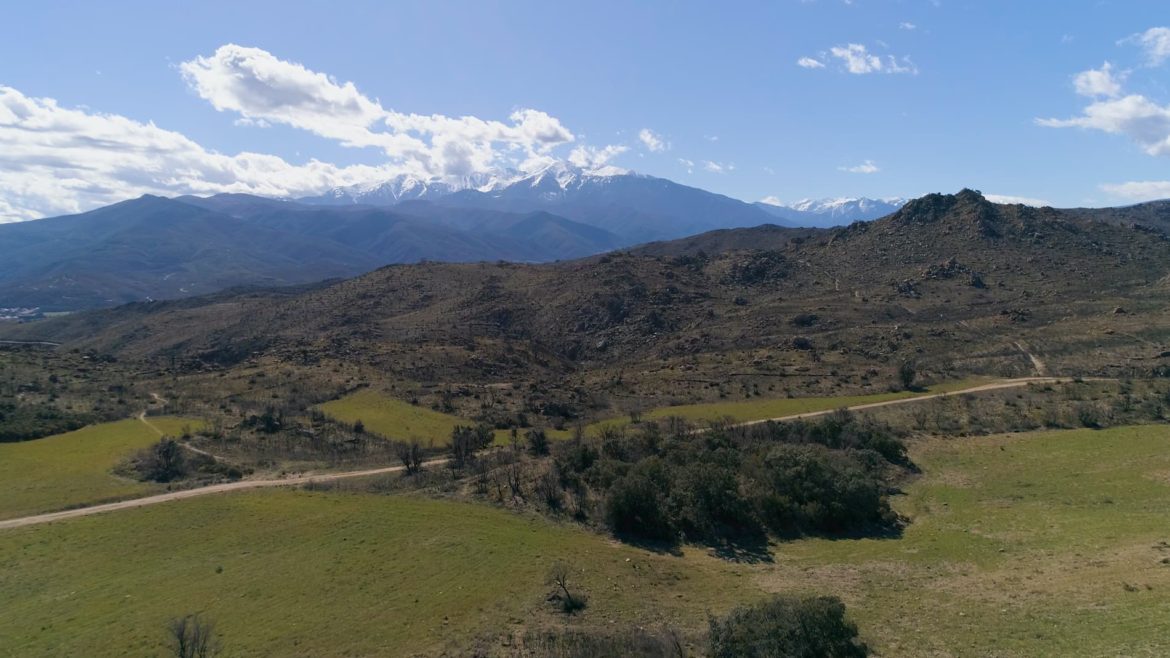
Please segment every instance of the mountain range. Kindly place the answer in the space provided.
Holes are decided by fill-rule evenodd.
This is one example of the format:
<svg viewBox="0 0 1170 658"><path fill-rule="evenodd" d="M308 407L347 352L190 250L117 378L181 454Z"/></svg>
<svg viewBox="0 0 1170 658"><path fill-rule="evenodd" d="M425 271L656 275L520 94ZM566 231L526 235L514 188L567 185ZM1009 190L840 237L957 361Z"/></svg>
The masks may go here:
<svg viewBox="0 0 1170 658"><path fill-rule="evenodd" d="M774 240L802 239L817 227L843 225L897 212L906 202L901 199L850 199L752 204L664 179L609 168L585 169L562 163L528 175L515 172L442 181L403 176L375 185L335 189L317 197L281 200L238 194L169 198L146 196L82 214L0 225L0 308L38 307L46 311L64 311L205 294L237 286L285 286L353 276L390 264L426 261L455 262L505 261L545 263L707 234L720 235L723 245L749 249L752 234L728 230L756 226ZM1157 202L1122 209L1070 209L1068 216L1170 231L1170 203ZM690 240L659 247L668 252Z"/></svg>
<svg viewBox="0 0 1170 658"><path fill-rule="evenodd" d="M856 221L870 221L893 213L907 203L908 199L897 197L876 199L862 198L805 199L789 204L784 204L772 198L754 204L776 218L795 226L828 228L850 224Z"/></svg>
<svg viewBox="0 0 1170 658"><path fill-rule="evenodd" d="M1167 351L1154 328L1162 324L1170 291L1170 238L1143 225L1095 220L1071 211L991 203L976 191L966 190L954 195L930 194L877 221L795 235L777 227L730 229L586 259L549 264L430 263L384 267L358 277L299 290L228 292L192 299L121 306L0 330L7 339L60 341L101 352L200 370L229 368L257 358L289 363L348 361L356 354L388 377L414 381L518 381L525 377L581 384L590 375L612 383L624 373L627 386L643 373L656 373L655 387L674 386L673 394L741 376L785 387L800 386L810 374L872 373L849 383L863 387L875 372L880 384L902 360L913 358L929 370L1030 374L1047 367L1069 374L1106 371L1121 378L1164 368ZM1044 346L1043 363L1030 358L1027 346ZM700 363L705 377L693 377Z"/></svg>

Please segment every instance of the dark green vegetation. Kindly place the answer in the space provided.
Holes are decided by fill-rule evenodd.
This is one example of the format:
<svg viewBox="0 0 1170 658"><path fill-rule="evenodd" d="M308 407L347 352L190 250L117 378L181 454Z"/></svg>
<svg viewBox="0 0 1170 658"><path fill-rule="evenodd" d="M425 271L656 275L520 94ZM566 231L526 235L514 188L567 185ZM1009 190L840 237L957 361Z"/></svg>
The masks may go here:
<svg viewBox="0 0 1170 658"><path fill-rule="evenodd" d="M710 648L708 654L712 658L862 658L868 655L867 647L858 640L856 626L845 619L845 606L838 599L831 597L802 598L778 596L760 603L736 608L723 619L711 619L709 635Z"/></svg>
<svg viewBox="0 0 1170 658"><path fill-rule="evenodd" d="M577 518L601 521L618 536L634 540L707 542L715 544L760 539L767 534L788 537L810 534L880 534L898 530L898 521L887 500L888 481L910 465L903 444L887 428L859 423L849 414L837 414L816 422L771 423L746 427L715 426L700 433L679 422L666 430L650 424L632 433L610 431L595 439L577 439L557 446L554 472L566 498L562 504ZM544 493L545 501L554 499L554 494Z"/></svg>
<svg viewBox="0 0 1170 658"><path fill-rule="evenodd" d="M50 403L41 403L21 404L14 400L0 400L0 443L23 441L79 429L95 420L91 414L75 413L64 410Z"/></svg>

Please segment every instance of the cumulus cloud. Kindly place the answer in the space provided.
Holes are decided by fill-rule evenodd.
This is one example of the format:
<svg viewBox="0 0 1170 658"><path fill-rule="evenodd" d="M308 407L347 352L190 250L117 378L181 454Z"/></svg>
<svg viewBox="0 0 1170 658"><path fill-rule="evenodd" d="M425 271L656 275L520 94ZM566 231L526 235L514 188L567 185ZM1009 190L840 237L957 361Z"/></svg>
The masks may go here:
<svg viewBox="0 0 1170 658"><path fill-rule="evenodd" d="M669 143L665 142L660 136L648 128L643 128L639 133L638 138L645 147L652 152L661 152L670 148Z"/></svg>
<svg viewBox="0 0 1170 658"><path fill-rule="evenodd" d="M693 173L695 162L691 160L684 158L678 158L678 162L687 170L687 173Z"/></svg>
<svg viewBox="0 0 1170 658"><path fill-rule="evenodd" d="M560 121L544 112L532 109L518 109L508 117L508 122L481 119L473 116L455 117L401 113L384 108L380 102L361 93L352 82L339 83L331 77L294 62L285 61L264 50L227 43L210 56L200 56L182 63L179 68L191 89L219 111L236 113L248 121L287 125L357 148L371 147L381 149L392 161L416 163L431 176L460 176L489 169L519 150L528 159L546 155L555 147L574 141L575 137Z"/></svg>
<svg viewBox="0 0 1170 658"><path fill-rule="evenodd" d="M913 31L917 29L917 25L911 22L901 22L899 25L899 29L909 31Z"/></svg>
<svg viewBox="0 0 1170 658"><path fill-rule="evenodd" d="M1069 127L1098 130L1111 134L1125 135L1135 142L1147 153L1154 156L1170 155L1170 106L1163 106L1141 95L1128 95L1123 97L1094 102L1084 109L1081 116L1066 119L1044 118L1036 120L1039 125L1047 127L1064 128Z"/></svg>
<svg viewBox="0 0 1170 658"><path fill-rule="evenodd" d="M611 159L627 151L628 147L621 145L609 145L601 148L584 145L572 149L568 159L570 163L576 166L589 169L602 167L608 164Z"/></svg>
<svg viewBox="0 0 1170 658"><path fill-rule="evenodd" d="M989 201L999 204L1018 204L1035 207L1051 206L1052 204L1046 200L1034 198L1010 195L984 194L985 198Z"/></svg>
<svg viewBox="0 0 1170 658"><path fill-rule="evenodd" d="M703 168L707 171L712 173L721 174L728 173L735 170L734 164L728 164L711 161L703 161Z"/></svg>
<svg viewBox="0 0 1170 658"><path fill-rule="evenodd" d="M776 196L767 196L759 200L760 204L761 203L774 206L784 206L783 202Z"/></svg>
<svg viewBox="0 0 1170 658"><path fill-rule="evenodd" d="M53 99L28 97L12 87L0 86L0 215L0 221L13 221L81 211L147 193L172 195L240 192L274 196L315 193L335 186L388 177L399 169L361 165L342 167L314 160L302 165L293 165L276 156L250 152L228 155L210 151L181 134L121 116L60 107Z"/></svg>
<svg viewBox="0 0 1170 658"><path fill-rule="evenodd" d="M1103 191L1114 196L1130 201L1137 202L1170 198L1170 181L1133 181L1124 183L1104 184L1100 186Z"/></svg>
<svg viewBox="0 0 1170 658"><path fill-rule="evenodd" d="M1158 66L1170 59L1170 28L1164 27L1153 27L1141 33L1135 34L1118 43L1136 45L1143 50L1146 58L1147 64L1151 66Z"/></svg>
<svg viewBox="0 0 1170 658"><path fill-rule="evenodd" d="M826 58L832 58L838 61L844 71L857 75L874 74L872 73L898 74L902 73L917 74L919 69L906 57L899 58L892 55L881 56L873 53L863 44L851 43L832 47L827 53L821 53L819 58L803 57L798 60L798 65L808 68L824 68Z"/></svg>
<svg viewBox="0 0 1170 658"><path fill-rule="evenodd" d="M1103 97L1114 98L1121 94L1121 82L1125 76L1124 72L1115 76L1111 62L1106 61L1100 69L1091 69L1078 73L1074 78L1074 86L1077 93L1084 96L1093 97Z"/></svg>
<svg viewBox="0 0 1170 658"><path fill-rule="evenodd" d="M871 160L866 160L862 163L854 166L844 166L838 167L839 170L850 173L871 174L879 172L880 168Z"/></svg>
<svg viewBox="0 0 1170 658"><path fill-rule="evenodd" d="M181 74L194 92L218 110L237 114L236 125L256 127L285 124L354 148L375 148L386 157L382 164L344 166L313 160L297 165L275 155L247 152L224 154L207 149L178 132L122 116L60 106L54 99L29 97L12 87L0 86L0 222L77 212L147 193L166 195L237 192L279 197L315 194L340 186L381 181L403 173L426 178L454 178L506 168L535 171L558 161L557 149L577 139L557 118L535 109L517 109L504 121L395 112L359 91L355 85L277 58L264 50L228 44L206 57L197 57L180 65ZM579 145L567 158L583 167L601 167L628 148L620 145L598 147Z"/></svg>

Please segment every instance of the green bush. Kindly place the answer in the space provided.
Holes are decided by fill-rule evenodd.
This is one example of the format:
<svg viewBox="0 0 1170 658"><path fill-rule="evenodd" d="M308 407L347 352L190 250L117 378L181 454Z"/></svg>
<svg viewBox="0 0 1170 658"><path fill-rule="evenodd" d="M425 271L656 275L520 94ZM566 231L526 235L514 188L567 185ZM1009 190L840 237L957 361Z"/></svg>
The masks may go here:
<svg viewBox="0 0 1170 658"><path fill-rule="evenodd" d="M845 618L845 605L835 597L807 597L776 596L761 603L737 608L722 619L710 619L708 655L712 658L851 658L868 656L867 646L859 640L857 627Z"/></svg>

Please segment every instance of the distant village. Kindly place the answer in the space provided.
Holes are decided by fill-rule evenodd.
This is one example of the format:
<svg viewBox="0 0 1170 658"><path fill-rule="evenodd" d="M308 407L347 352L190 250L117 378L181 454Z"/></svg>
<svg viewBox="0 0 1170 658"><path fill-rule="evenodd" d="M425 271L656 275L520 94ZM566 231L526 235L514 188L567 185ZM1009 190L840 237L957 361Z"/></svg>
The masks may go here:
<svg viewBox="0 0 1170 658"><path fill-rule="evenodd" d="M25 308L17 307L11 308L0 308L0 322L27 322L44 318L44 314L39 307Z"/></svg>

